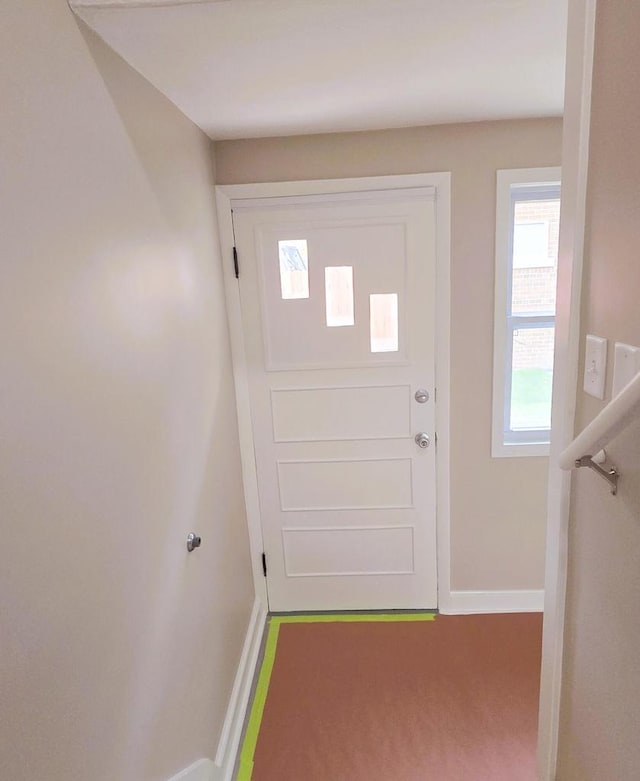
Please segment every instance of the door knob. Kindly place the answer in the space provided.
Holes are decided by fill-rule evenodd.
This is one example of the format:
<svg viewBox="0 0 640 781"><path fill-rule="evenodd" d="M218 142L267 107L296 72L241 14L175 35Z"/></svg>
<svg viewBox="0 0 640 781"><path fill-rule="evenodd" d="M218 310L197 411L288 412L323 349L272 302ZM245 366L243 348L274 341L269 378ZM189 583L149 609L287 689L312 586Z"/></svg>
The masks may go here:
<svg viewBox="0 0 640 781"><path fill-rule="evenodd" d="M415 435L415 440L416 444L421 448L425 448L429 447L430 441L430 437L425 432L421 432Z"/></svg>

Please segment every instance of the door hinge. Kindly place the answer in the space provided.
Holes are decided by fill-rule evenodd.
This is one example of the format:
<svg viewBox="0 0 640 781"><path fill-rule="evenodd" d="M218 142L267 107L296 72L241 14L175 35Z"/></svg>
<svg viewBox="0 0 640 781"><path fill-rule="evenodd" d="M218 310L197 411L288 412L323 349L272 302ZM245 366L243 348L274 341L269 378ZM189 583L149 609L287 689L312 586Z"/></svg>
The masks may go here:
<svg viewBox="0 0 640 781"><path fill-rule="evenodd" d="M234 245L233 250L233 256L234 270L236 279L239 278L239 268L238 255L236 247Z"/></svg>
<svg viewBox="0 0 640 781"><path fill-rule="evenodd" d="M262 552L262 564L263 574L266 579L267 576L267 564L266 553Z"/></svg>

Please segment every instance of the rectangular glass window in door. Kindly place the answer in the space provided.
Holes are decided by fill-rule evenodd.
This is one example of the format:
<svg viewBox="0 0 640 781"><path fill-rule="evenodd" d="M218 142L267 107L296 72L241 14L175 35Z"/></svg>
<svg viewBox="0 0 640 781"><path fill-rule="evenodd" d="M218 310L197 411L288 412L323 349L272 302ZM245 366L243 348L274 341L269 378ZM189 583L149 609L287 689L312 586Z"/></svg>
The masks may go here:
<svg viewBox="0 0 640 781"><path fill-rule="evenodd" d="M278 241L281 293L283 300L296 299L309 299L309 278L307 241L303 239L290 239Z"/></svg>
<svg viewBox="0 0 640 781"><path fill-rule="evenodd" d="M398 351L398 293L386 293L370 295L370 331L371 353Z"/></svg>
<svg viewBox="0 0 640 781"><path fill-rule="evenodd" d="M354 312L353 267L349 266L325 267L325 288L326 322L327 327L338 327L351 326L355 325Z"/></svg>

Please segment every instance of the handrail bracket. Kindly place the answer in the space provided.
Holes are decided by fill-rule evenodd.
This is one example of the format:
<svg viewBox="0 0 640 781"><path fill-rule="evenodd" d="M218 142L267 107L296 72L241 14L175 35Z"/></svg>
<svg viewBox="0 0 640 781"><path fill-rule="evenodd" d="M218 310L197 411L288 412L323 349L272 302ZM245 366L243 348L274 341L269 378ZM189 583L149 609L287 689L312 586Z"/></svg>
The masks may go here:
<svg viewBox="0 0 640 781"><path fill-rule="evenodd" d="M620 475L617 469L613 466L603 467L594 460L592 455L585 455L575 461L575 468L587 467L593 470L609 483L612 495L616 495L618 480Z"/></svg>

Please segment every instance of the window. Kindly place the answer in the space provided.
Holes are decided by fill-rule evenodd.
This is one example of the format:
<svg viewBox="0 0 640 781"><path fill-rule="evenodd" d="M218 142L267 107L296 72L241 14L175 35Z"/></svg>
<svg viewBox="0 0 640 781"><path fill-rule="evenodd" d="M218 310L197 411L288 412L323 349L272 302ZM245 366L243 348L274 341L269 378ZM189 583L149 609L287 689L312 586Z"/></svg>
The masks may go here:
<svg viewBox="0 0 640 781"><path fill-rule="evenodd" d="M338 327L351 326L355 325L354 313L353 266L325 267L325 295L326 323L328 327Z"/></svg>
<svg viewBox="0 0 640 781"><path fill-rule="evenodd" d="M370 348L372 353L387 352L398 352L398 296L395 292L387 294L370 294Z"/></svg>
<svg viewBox="0 0 640 781"><path fill-rule="evenodd" d="M560 205L560 168L555 168L498 171L497 180L493 407L492 456L548 455L549 450L554 348L556 283Z"/></svg>
<svg viewBox="0 0 640 781"><path fill-rule="evenodd" d="M286 300L293 299L309 299L308 252L307 241L303 239L292 239L278 241L281 290L282 299Z"/></svg>

